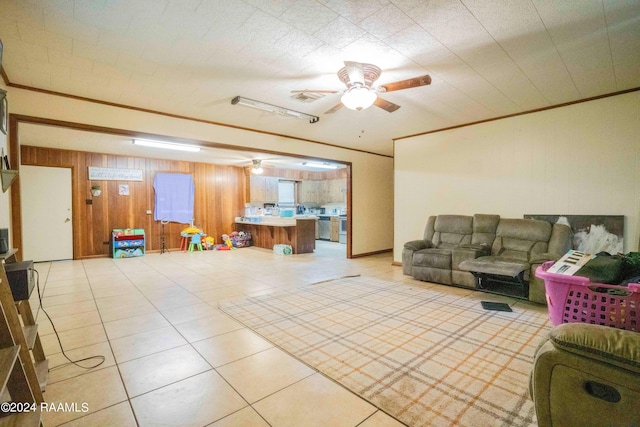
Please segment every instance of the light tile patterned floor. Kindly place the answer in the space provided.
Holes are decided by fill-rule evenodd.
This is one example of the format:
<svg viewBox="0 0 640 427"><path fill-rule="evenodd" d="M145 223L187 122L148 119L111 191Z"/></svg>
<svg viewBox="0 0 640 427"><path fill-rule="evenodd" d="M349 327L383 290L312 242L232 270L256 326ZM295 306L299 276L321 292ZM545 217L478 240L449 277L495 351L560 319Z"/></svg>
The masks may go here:
<svg viewBox="0 0 640 427"><path fill-rule="evenodd" d="M346 260L343 245L320 242L315 253L295 256L278 256L267 250L248 247L234 251L151 254L138 258L112 260L107 258L36 264L44 297L43 306L52 317L67 355L75 360L96 355L105 356L104 364L88 370L66 363L50 324L41 311L38 315L41 337L52 368L44 398L49 402L88 403L88 412L50 412L42 414L45 426L171 426L329 426L394 427L402 424L381 410L271 344L218 309L219 302L236 298L296 289L306 285L352 275L427 286L439 286L416 281L402 274L401 268L392 265L391 253ZM344 322L367 322L353 307L342 311L338 305L332 315ZM379 304L380 315L394 311L394 299ZM453 298L471 291L446 287ZM474 332L478 341L489 336L480 326ZM456 327L455 316L449 311L443 314ZM450 310L443 299L436 309ZM363 340L375 338L376 331L369 331ZM87 367L95 360L79 362ZM34 293L32 307L39 305ZM308 322L320 321L309 317Z"/></svg>
<svg viewBox="0 0 640 427"><path fill-rule="evenodd" d="M52 318L66 354L74 360L97 355L103 355L106 362L90 370L67 364L50 324L42 312L38 312L39 331L51 368L45 399L49 402L88 404L88 411L47 412L42 415L45 426L205 426L390 426L402 425L382 411L290 356L218 310L218 303L225 299L296 288L308 284L353 274L405 281L399 267L392 266L391 254L346 260L343 245L320 242L316 253L294 256L277 256L266 250L246 247L237 251L151 254L138 258L112 260L107 258L36 264L43 293L43 306ZM96 359L78 362L86 367L95 364ZM35 291L30 305L37 309L38 303Z"/></svg>

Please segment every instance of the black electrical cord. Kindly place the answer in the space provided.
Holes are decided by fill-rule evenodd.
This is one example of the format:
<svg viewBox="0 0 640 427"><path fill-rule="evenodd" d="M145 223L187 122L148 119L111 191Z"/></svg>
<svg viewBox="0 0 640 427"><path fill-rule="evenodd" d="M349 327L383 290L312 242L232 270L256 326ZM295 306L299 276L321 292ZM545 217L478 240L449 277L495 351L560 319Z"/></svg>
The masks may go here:
<svg viewBox="0 0 640 427"><path fill-rule="evenodd" d="M53 322L51 318L44 308L43 306L42 297L40 289L39 278L39 272L34 268L31 269L36 275L36 285L37 289L40 308L45 314L51 324L61 349L62 354L69 362L57 366L48 370L50 371L59 369L68 365L72 364L84 369L91 369L95 368L99 366L105 362L105 356L101 355L92 356L76 360L72 360L65 352L58 333ZM94 359L100 359L100 362L92 366L82 366L77 362L82 362Z"/></svg>

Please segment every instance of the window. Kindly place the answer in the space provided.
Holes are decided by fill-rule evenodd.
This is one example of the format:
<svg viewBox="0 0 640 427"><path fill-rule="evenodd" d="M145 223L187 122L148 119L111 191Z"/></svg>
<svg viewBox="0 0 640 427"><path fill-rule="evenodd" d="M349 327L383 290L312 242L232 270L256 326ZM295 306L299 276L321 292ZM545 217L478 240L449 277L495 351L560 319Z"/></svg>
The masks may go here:
<svg viewBox="0 0 640 427"><path fill-rule="evenodd" d="M293 206L295 205L295 181L287 181L281 180L278 184L278 204L280 207Z"/></svg>

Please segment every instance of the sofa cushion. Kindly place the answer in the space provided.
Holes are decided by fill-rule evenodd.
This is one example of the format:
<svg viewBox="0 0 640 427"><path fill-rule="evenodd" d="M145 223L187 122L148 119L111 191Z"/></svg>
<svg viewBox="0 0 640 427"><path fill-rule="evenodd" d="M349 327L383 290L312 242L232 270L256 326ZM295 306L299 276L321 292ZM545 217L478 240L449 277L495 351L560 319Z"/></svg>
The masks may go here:
<svg viewBox="0 0 640 427"><path fill-rule="evenodd" d="M523 219L503 219L499 222L496 233L496 238L493 243L492 252L492 256L498 256L526 263L530 260L532 254L547 252L549 239L550 239L552 227L549 222L539 220Z"/></svg>
<svg viewBox="0 0 640 427"><path fill-rule="evenodd" d="M434 225L434 232L431 241L434 247L451 249L459 245L471 243L471 237L473 230L473 217L460 215L438 215L435 220Z"/></svg>
<svg viewBox="0 0 640 427"><path fill-rule="evenodd" d="M496 236L496 232L500 219L500 215L475 214L473 217L473 221L472 244L478 245L482 244L490 246L492 245Z"/></svg>
<svg viewBox="0 0 640 427"><path fill-rule="evenodd" d="M451 264L452 252L450 249L438 248L427 248L429 249L424 249L414 252L413 259L413 266L422 266L443 269L451 269Z"/></svg>

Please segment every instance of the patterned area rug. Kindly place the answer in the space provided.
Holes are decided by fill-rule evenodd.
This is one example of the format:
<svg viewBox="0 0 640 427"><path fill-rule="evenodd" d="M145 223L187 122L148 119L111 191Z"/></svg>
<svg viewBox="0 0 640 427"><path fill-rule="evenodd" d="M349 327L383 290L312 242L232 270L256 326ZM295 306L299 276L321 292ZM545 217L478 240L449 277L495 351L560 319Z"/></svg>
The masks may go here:
<svg viewBox="0 0 640 427"><path fill-rule="evenodd" d="M293 290L229 301L220 304L221 309L279 347L348 388L384 411L411 426L536 426L533 404L528 393L528 378L535 349L550 328L545 308L522 302L513 306L513 312L487 311L481 308L480 300L497 300L491 295L443 286L413 285L370 278L357 277L314 284Z"/></svg>

